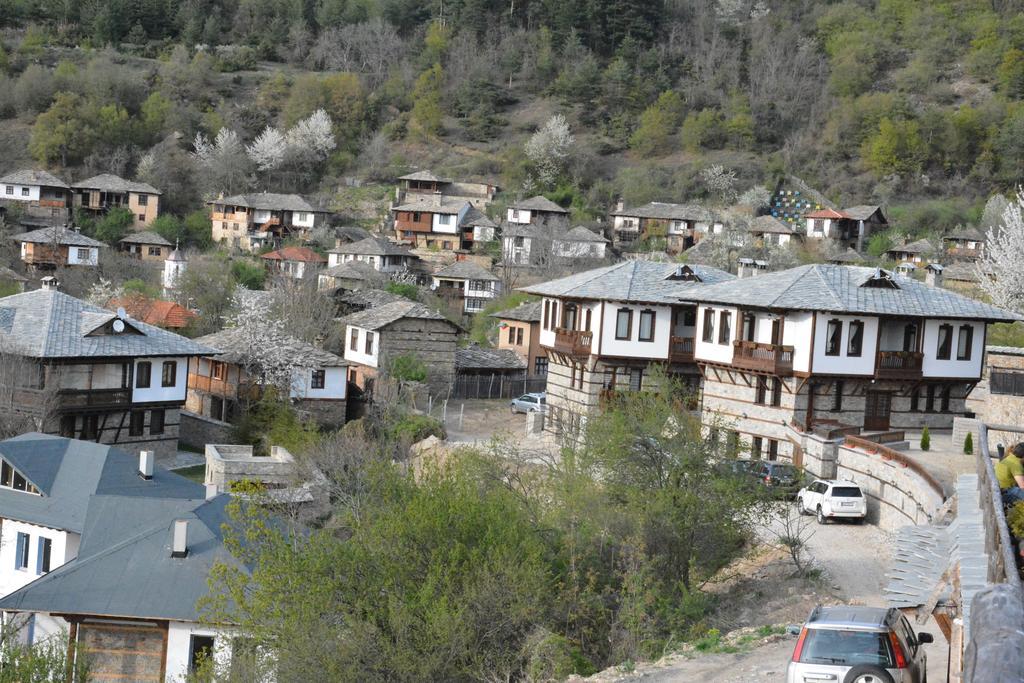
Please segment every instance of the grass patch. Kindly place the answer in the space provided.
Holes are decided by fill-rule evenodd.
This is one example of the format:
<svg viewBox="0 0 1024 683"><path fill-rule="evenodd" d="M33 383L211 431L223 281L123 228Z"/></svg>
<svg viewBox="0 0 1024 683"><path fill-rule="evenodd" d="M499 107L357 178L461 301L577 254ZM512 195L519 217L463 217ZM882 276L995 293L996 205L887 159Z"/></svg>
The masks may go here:
<svg viewBox="0 0 1024 683"><path fill-rule="evenodd" d="M205 464L201 464L173 470L174 473L201 484L205 482Z"/></svg>

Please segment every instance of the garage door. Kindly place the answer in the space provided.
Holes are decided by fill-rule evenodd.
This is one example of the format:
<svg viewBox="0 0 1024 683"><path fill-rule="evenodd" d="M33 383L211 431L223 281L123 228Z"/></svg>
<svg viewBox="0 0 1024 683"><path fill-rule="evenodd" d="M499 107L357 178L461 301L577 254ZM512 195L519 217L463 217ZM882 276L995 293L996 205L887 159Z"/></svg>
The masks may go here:
<svg viewBox="0 0 1024 683"><path fill-rule="evenodd" d="M164 656L166 645L166 626L159 626L151 623L111 622L86 621L78 624L78 651L88 656L89 681L97 683L123 683L127 681L150 682L161 683L163 679Z"/></svg>

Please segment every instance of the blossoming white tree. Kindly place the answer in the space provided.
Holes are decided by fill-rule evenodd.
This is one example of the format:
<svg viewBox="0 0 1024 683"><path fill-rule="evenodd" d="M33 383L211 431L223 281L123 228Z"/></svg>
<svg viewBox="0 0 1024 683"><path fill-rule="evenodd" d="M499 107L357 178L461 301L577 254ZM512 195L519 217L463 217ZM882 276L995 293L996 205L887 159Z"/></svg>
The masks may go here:
<svg viewBox="0 0 1024 683"><path fill-rule="evenodd" d="M283 398L288 398L292 385L296 359L290 357L285 349L287 336L283 320L272 312L270 298L261 292L254 292L239 286L232 297L232 313L224 317L227 327L237 328L246 349L244 367L247 375L256 378L260 384L276 387Z"/></svg>
<svg viewBox="0 0 1024 683"><path fill-rule="evenodd" d="M987 230L984 254L975 267L976 276L983 291L990 296L996 305L1019 311L1024 309L1024 234L1024 190L1018 189L1015 201L1009 203L1003 211L1001 223Z"/></svg>
<svg viewBox="0 0 1024 683"><path fill-rule="evenodd" d="M249 157L260 171L268 171L276 168L283 162L287 149L285 137L277 128L269 126L246 148Z"/></svg>
<svg viewBox="0 0 1024 683"><path fill-rule="evenodd" d="M566 167L575 139L571 133L569 125L564 116L556 113L539 130L535 132L527 142L524 149L527 156L535 167L538 181L544 186L552 186Z"/></svg>
<svg viewBox="0 0 1024 683"><path fill-rule="evenodd" d="M207 188L233 193L242 190L248 185L251 165L244 146L237 133L225 127L218 132L213 142L209 141L201 132L197 134L193 144L194 150L192 157L197 162Z"/></svg>

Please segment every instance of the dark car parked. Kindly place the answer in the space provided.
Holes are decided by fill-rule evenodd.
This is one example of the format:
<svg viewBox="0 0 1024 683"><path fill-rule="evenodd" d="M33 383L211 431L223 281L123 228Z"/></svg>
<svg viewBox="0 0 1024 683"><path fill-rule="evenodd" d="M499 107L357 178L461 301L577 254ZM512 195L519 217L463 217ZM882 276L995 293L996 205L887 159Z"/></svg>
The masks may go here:
<svg viewBox="0 0 1024 683"><path fill-rule="evenodd" d="M753 469L753 474L764 486L768 487L774 497L789 499L794 499L802 486L802 474L800 470L791 464L771 461L760 462L760 467Z"/></svg>

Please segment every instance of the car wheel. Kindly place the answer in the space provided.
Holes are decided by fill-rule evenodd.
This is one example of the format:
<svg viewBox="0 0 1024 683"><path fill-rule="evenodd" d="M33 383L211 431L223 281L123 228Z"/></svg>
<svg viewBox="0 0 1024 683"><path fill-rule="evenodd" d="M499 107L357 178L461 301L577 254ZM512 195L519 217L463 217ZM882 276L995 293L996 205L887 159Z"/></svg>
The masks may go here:
<svg viewBox="0 0 1024 683"><path fill-rule="evenodd" d="M517 414L517 412L514 406L511 406L510 409L511 414L513 415Z"/></svg>
<svg viewBox="0 0 1024 683"><path fill-rule="evenodd" d="M809 514L804 504L804 500L798 496L797 501L797 505L799 514L803 516L804 515Z"/></svg>
<svg viewBox="0 0 1024 683"><path fill-rule="evenodd" d="M821 506L818 506L816 514L817 522L818 524L822 525L826 524L826 519L823 513Z"/></svg>
<svg viewBox="0 0 1024 683"><path fill-rule="evenodd" d="M851 668L843 679L843 683L894 683L892 676L882 667L875 665L858 665Z"/></svg>

